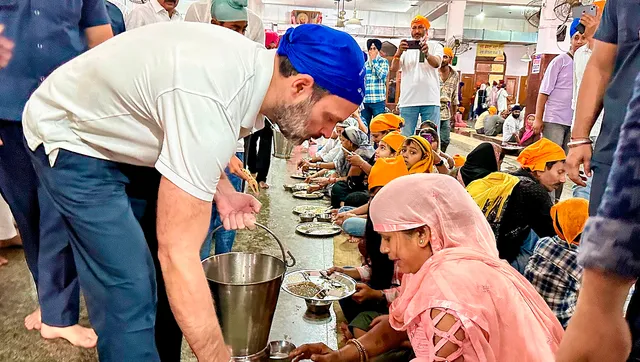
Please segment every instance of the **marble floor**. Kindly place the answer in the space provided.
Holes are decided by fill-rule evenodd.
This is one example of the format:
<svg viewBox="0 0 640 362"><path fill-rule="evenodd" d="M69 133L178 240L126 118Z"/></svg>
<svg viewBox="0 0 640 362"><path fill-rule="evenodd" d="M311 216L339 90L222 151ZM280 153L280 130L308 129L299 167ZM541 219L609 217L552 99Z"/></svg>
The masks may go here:
<svg viewBox="0 0 640 362"><path fill-rule="evenodd" d="M87 350L75 347L64 341L58 340L51 341L42 339L38 332L25 330L23 323L24 316L33 311L36 306L36 296L32 281L24 260L22 249L15 248L0 250L2 254L10 260L8 265L0 267L0 362L68 362L97 361L97 354L94 348ZM287 175L294 172L296 160L302 155L294 152L294 157L287 161L274 158L269 177L269 183L272 187L264 192L259 198L263 205L263 209L259 216L259 220L279 236L298 261L292 270L328 268L333 265L333 242L331 238L321 239L312 239L296 234L294 230L298 218L290 212L295 205L313 203L329 205L327 201L300 201L293 198L281 188L283 184L293 182ZM333 348L337 347L336 332L336 316L333 310L329 321L310 321L303 318L306 307L304 301L282 292L278 303L269 340L287 340L297 345L312 342L323 342ZM281 255L277 245L262 231L240 231L234 249L238 251L263 252L276 256ZM464 136L452 135L452 141L448 151L452 154L466 154L481 142ZM508 156L503 166L504 170L511 170L518 166L514 157ZM184 344L182 361L196 361L188 346ZM83 304L80 323L89 326L86 309ZM570 191L565 190L565 197L570 195Z"/></svg>

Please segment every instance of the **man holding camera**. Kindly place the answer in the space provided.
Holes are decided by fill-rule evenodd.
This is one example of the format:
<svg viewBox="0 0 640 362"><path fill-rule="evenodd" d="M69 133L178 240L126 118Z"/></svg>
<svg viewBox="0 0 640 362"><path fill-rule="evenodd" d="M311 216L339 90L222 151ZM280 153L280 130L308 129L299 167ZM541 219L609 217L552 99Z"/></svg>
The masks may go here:
<svg viewBox="0 0 640 362"><path fill-rule="evenodd" d="M401 116L406 121L403 130L403 134L409 136L413 134L417 125L419 115L422 122L431 121L436 124L440 124L440 82L438 70L441 64L443 55L443 47L437 42L428 41L428 30L430 26L429 20L423 16L419 15L411 21L411 30L412 40L402 40L392 62L390 72L394 73L401 69L402 73L401 90L399 104Z"/></svg>

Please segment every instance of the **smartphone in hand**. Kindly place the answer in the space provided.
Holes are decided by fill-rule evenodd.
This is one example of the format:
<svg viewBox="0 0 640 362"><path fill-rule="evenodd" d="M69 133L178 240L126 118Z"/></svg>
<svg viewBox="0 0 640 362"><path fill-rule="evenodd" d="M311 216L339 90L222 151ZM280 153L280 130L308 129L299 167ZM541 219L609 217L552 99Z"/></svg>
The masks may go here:
<svg viewBox="0 0 640 362"><path fill-rule="evenodd" d="M419 40L407 40L408 48L409 49L419 49L421 48Z"/></svg>

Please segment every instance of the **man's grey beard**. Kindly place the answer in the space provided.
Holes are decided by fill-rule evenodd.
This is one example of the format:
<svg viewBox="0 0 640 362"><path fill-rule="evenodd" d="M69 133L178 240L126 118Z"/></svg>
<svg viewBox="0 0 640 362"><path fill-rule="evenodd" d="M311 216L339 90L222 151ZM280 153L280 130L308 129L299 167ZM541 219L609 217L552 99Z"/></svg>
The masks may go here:
<svg viewBox="0 0 640 362"><path fill-rule="evenodd" d="M301 144L306 140L312 137L308 129L308 118L311 112L313 106L316 102L309 98L297 104L290 105L286 105L283 103L278 104L275 108L265 113L269 113L268 118L277 125L284 136L292 142L296 144Z"/></svg>

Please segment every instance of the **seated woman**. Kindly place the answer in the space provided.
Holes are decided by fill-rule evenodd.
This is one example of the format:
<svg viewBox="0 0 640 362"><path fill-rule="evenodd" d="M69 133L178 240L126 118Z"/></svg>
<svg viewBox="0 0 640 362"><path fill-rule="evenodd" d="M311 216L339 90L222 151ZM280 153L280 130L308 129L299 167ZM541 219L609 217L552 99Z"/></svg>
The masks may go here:
<svg viewBox="0 0 640 362"><path fill-rule="evenodd" d="M439 133L434 129L430 127L418 129L418 135L424 138L430 142L432 149L435 153L434 158L434 162L437 164L441 159L445 160L445 165L447 168L447 172L454 167L454 162L453 157L444 152L440 148L440 142ZM440 157L436 160L435 156Z"/></svg>
<svg viewBox="0 0 640 362"><path fill-rule="evenodd" d="M352 237L352 242L358 242L359 240L353 238L364 238L365 226L365 222L368 212L368 203L359 207L348 206L344 206L339 209L334 219L335 223L343 226L343 231ZM383 158L392 158L396 157L406 137L395 131L388 134L380 141L379 145L374 154L375 160ZM349 203L349 195L345 200L345 204Z"/></svg>
<svg viewBox="0 0 640 362"><path fill-rule="evenodd" d="M588 218L588 201L580 198L571 198L554 205L551 210L551 215L557 235L552 237L544 237L539 240L525 269L524 275L543 297L562 325L566 327L575 310L582 277L583 268L579 265L577 260L581 234Z"/></svg>
<svg viewBox="0 0 640 362"><path fill-rule="evenodd" d="M404 275L399 295L390 307L389 316L376 319L371 330L359 339L350 340L345 347L335 352L323 344L302 345L291 353L294 362L314 356L314 360L347 362L365 361L390 349L396 348L409 339L418 361L470 361L493 362L530 361L553 361L564 331L555 316L538 293L524 277L499 258L493 233L483 214L462 186L450 176L432 174L416 174L399 178L389 183L376 195L371 204L371 217L374 228L382 237L381 251L397 262Z"/></svg>
<svg viewBox="0 0 640 362"><path fill-rule="evenodd" d="M360 313L366 311L387 314L389 305L397 295L397 287L401 279L396 272L393 262L380 253L380 235L374 231L370 220L367 215L367 219L362 219L364 230L366 224L365 238L361 252L365 261L362 267L356 268L345 268L335 267L330 269L329 273L336 271L342 272L361 282L356 285L357 291L352 297L339 301L348 324L352 322ZM384 158L377 161L371 171L369 178L370 191L373 196L388 183L397 178L408 175L404 162L400 156L396 158ZM362 324L355 327L362 329Z"/></svg>
<svg viewBox="0 0 640 362"><path fill-rule="evenodd" d="M489 142L484 142L479 145L469 153L462 167L456 169L450 174L453 176L465 187L475 180L481 179L494 172L500 171L501 165L504 158L505 154L502 148L496 144Z"/></svg>
<svg viewBox="0 0 640 362"><path fill-rule="evenodd" d="M466 128L468 127L467 123L463 120L463 116L465 109L464 107L458 107L458 108L454 117L455 122L454 127L457 128Z"/></svg>
<svg viewBox="0 0 640 362"><path fill-rule="evenodd" d="M357 177L364 173L359 167L352 166L347 157L352 154L357 154L362 157L368 159L372 157L375 151L370 144L368 135L355 127L347 127L340 136L342 149L333 165L336 171L334 176L327 178L322 178L315 175L309 177L311 182L316 183L323 187L327 186L331 186L331 200L333 208L338 208L348 194L354 191L359 191L366 190L366 186L364 182L364 177ZM368 197L362 201L359 206L368 201ZM325 164L320 164L321 168ZM331 168L328 164L326 168Z"/></svg>
<svg viewBox="0 0 640 362"><path fill-rule="evenodd" d="M536 142L541 138L541 134L536 134L533 129L533 125L535 121L535 114L529 114L525 120L525 124L523 128L519 132L518 144L521 146L526 147Z"/></svg>
<svg viewBox="0 0 640 362"><path fill-rule="evenodd" d="M373 118L370 124L369 128L371 132L371 141L374 145L378 145L384 136L391 132L400 130L404 123L404 119L392 113L383 113ZM369 159L365 159L356 154L348 156L348 160L352 165L360 168L368 176L372 166L375 161L373 157Z"/></svg>

